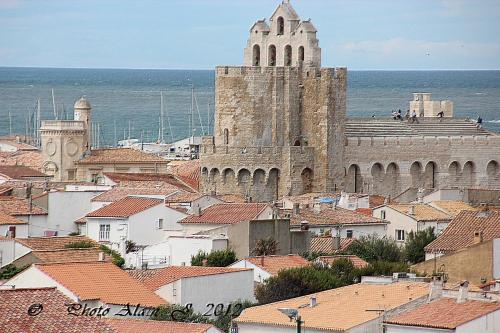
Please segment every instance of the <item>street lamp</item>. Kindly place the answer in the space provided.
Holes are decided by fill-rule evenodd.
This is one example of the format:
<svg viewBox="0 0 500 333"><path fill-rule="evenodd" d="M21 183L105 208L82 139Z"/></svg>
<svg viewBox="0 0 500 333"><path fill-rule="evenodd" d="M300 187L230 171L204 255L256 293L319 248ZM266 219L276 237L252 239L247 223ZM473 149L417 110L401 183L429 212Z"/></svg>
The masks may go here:
<svg viewBox="0 0 500 333"><path fill-rule="evenodd" d="M290 321L295 320L295 321L297 324L297 333L301 333L301 328L303 323L304 323L301 318L297 309L289 308L279 308L278 310L290 318Z"/></svg>

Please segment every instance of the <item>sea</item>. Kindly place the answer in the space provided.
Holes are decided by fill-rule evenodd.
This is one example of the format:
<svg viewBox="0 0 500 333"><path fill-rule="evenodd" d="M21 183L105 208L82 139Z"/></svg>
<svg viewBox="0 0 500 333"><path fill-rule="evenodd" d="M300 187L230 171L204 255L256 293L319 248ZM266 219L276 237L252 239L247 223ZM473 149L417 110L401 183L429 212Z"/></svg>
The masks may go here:
<svg viewBox="0 0 500 333"><path fill-rule="evenodd" d="M92 105L94 123L98 124L100 146L113 146L119 140L130 138L143 139L146 143L158 140L161 97L162 91L164 110L164 138L168 142L194 135L212 134L213 128L214 104L214 70L156 70L134 69L70 69L48 68L16 68L0 67L0 135L25 134L28 121L40 100L41 119L72 119L74 101L85 95ZM484 70L480 71L348 71L348 84L347 112L349 117L364 117L389 118L393 110L401 109L404 113L408 108L413 92L431 92L433 100L453 100L455 117L483 118L485 128L500 133L500 71ZM51 95L54 90L54 103Z"/></svg>

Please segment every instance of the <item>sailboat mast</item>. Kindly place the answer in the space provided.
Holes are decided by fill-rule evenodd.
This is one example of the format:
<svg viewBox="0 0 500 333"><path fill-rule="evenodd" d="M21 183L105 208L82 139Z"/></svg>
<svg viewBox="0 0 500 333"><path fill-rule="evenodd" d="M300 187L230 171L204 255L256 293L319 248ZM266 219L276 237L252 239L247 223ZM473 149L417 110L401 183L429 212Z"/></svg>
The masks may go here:
<svg viewBox="0 0 500 333"><path fill-rule="evenodd" d="M169 130L171 138L171 143L175 142L174 141L172 129L169 117L168 108L166 108L167 121L169 128Z"/></svg>
<svg viewBox="0 0 500 333"><path fill-rule="evenodd" d="M160 118L160 125L159 123L160 130L159 141L160 143L164 143L164 117L163 110L164 106L163 97L163 93L161 90L160 95L161 95L161 99Z"/></svg>
<svg viewBox="0 0 500 333"><path fill-rule="evenodd" d="M191 99L191 103L190 126L190 137L193 138L194 134L194 128L193 130L194 125L194 121L193 117L194 113L193 111L194 107L194 83L192 86L191 92L192 90ZM190 142L191 144L191 140L190 138Z"/></svg>
<svg viewBox="0 0 500 333"><path fill-rule="evenodd" d="M9 136L13 135L12 134L12 121L11 112L10 110L8 114L9 118Z"/></svg>
<svg viewBox="0 0 500 333"><path fill-rule="evenodd" d="M201 114L198 106L198 102L196 97L197 96L193 94L195 103L196 110L198 114L200 124L202 135L206 135L205 134L204 126L203 126Z"/></svg>
<svg viewBox="0 0 500 333"><path fill-rule="evenodd" d="M58 116L56 108L55 99L54 93L54 89L50 90L52 91L52 95L53 111L55 120L58 120Z"/></svg>
<svg viewBox="0 0 500 333"><path fill-rule="evenodd" d="M40 131L41 123L41 107L40 98L38 98L37 103L37 108L36 123L35 127L36 129L36 133L35 138L36 136L36 141L37 147L40 147L41 145Z"/></svg>

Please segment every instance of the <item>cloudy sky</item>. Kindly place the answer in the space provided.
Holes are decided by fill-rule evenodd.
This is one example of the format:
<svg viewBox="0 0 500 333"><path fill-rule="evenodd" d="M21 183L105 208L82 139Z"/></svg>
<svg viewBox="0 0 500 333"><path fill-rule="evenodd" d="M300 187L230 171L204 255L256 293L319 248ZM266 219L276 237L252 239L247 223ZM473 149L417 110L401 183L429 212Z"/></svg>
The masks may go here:
<svg viewBox="0 0 500 333"><path fill-rule="evenodd" d="M271 0L0 0L0 66L119 68L156 68L209 69L219 64L240 64L249 29L255 20L270 16L279 1ZM354 70L389 69L500 69L500 0L291 0L301 19L311 18L319 31L318 35L323 52L323 66L346 66Z"/></svg>

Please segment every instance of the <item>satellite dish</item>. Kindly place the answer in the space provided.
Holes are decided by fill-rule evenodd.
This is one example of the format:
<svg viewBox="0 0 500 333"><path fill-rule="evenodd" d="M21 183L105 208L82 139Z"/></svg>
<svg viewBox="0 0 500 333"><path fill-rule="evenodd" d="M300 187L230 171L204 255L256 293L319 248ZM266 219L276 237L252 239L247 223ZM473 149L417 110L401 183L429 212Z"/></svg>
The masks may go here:
<svg viewBox="0 0 500 333"><path fill-rule="evenodd" d="M289 308L279 308L278 310L282 313L289 317L290 319L291 320L292 320L298 317L298 311L297 309Z"/></svg>

